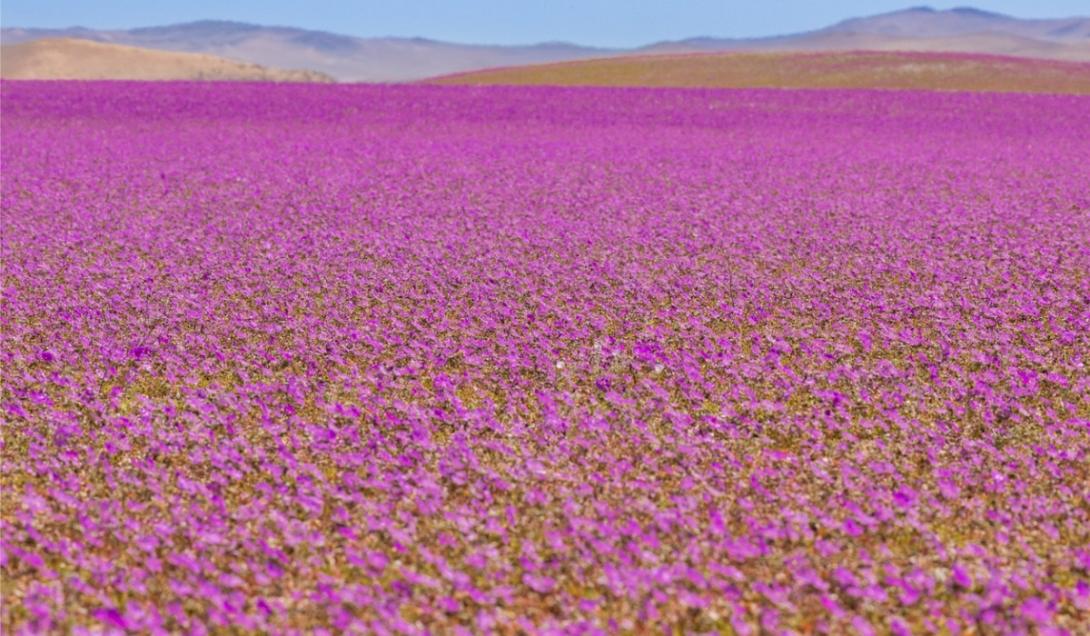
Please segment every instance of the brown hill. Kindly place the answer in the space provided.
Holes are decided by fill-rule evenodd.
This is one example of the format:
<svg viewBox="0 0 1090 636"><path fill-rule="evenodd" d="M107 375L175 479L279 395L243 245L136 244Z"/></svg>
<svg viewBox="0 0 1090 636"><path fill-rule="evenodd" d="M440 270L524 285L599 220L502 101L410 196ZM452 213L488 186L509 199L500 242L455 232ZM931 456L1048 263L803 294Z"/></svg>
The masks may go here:
<svg viewBox="0 0 1090 636"><path fill-rule="evenodd" d="M435 78L430 82L443 84L574 85L616 86L729 87L820 88L865 88L1075 93L1090 94L1090 63L1081 63L971 54L921 52L851 51L810 53L790 52L760 52L629 56L478 71Z"/></svg>
<svg viewBox="0 0 1090 636"><path fill-rule="evenodd" d="M135 80L210 80L320 82L333 81L328 75L312 71L274 69L250 63L236 61L205 54L171 52L68 38L48 38L0 47L0 77L7 79L68 79L91 80L112 79Z"/></svg>

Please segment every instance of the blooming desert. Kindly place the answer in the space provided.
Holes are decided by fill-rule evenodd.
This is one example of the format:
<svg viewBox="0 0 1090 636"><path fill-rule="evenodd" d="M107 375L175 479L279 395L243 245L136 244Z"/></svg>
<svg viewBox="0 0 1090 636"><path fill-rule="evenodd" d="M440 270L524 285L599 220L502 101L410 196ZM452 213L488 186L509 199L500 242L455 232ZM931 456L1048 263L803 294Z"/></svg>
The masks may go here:
<svg viewBox="0 0 1090 636"><path fill-rule="evenodd" d="M909 92L4 82L3 95L0 532L4 632L545 633L1086 633L1090 604L1090 100L1077 96Z"/></svg>

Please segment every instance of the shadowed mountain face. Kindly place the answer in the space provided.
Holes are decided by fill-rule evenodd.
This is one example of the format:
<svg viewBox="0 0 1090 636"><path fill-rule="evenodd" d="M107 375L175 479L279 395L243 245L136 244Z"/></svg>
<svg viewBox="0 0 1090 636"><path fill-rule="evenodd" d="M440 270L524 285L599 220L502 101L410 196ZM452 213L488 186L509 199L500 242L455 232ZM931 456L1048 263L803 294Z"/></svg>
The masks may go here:
<svg viewBox="0 0 1090 636"><path fill-rule="evenodd" d="M236 22L208 21L124 30L4 28L1 34L5 45L48 37L66 37L170 51L204 53L271 67L320 71L342 81L408 81L470 70L632 54L714 51L772 51L893 50L983 53L1090 62L1090 17L1029 20L967 8L938 11L923 6L890 13L847 20L819 30L789 35L750 39L698 38L653 44L635 49L603 49L564 43L549 43L521 46L498 46L448 43L420 38L365 38L287 27L270 27Z"/></svg>

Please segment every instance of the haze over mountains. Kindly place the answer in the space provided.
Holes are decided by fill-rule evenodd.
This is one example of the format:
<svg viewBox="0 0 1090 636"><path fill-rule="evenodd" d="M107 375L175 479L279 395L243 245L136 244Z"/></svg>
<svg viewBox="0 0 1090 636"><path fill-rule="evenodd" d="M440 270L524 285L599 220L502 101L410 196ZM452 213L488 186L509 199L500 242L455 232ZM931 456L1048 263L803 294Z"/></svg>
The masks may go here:
<svg viewBox="0 0 1090 636"><path fill-rule="evenodd" d="M415 80L464 70L575 59L618 54L622 51L585 47L564 43L545 43L523 46L497 46L458 44L418 38L365 38L293 28L218 21L201 21L183 24L118 31L100 31L76 27L68 29L36 29L4 28L1 35L4 45L46 37L75 38L161 50L204 53L276 68L319 71L341 81L393 82Z"/></svg>
<svg viewBox="0 0 1090 636"><path fill-rule="evenodd" d="M846 20L822 29L797 34L749 39L694 38L673 42L658 43L644 48L644 52L657 52L809 50L818 51L841 50L889 50L966 52L1075 61L1090 61L1090 17L1084 16L1054 19L1023 19L967 7L940 11L925 7L916 7L900 11Z"/></svg>
<svg viewBox="0 0 1090 636"><path fill-rule="evenodd" d="M120 30L4 28L0 34L4 46L44 38L71 38L168 51L207 54L273 68L315 71L342 81L412 81L446 74L488 68L636 54L740 51L820 51L847 50L958 51L1073 61L1090 61L1090 16L1053 19L1024 19L968 8L938 11L924 6L895 12L846 20L822 29L789 35L747 39L704 37L657 43L633 49L606 49L556 42L519 46L506 46L450 43L420 38L364 38L304 29L218 21L201 21L175 25Z"/></svg>

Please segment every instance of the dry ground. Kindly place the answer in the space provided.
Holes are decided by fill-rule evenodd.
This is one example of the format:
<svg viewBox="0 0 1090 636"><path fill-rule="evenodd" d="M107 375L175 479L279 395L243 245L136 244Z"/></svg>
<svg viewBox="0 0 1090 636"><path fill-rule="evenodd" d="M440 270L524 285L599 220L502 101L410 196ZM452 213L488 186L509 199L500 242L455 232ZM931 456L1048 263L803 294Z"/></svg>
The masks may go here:
<svg viewBox="0 0 1090 636"><path fill-rule="evenodd" d="M204 54L171 52L67 38L52 38L0 47L0 76L6 79L153 80L239 80L262 81L333 81L327 75L312 71L274 69L250 63L241 62Z"/></svg>
<svg viewBox="0 0 1090 636"><path fill-rule="evenodd" d="M1090 63L1061 62L1010 57L946 53L857 51L820 53L725 53L622 57L486 70L436 78L431 82L447 84L584 85L619 86L830 88L871 88L1066 93L1090 94Z"/></svg>

